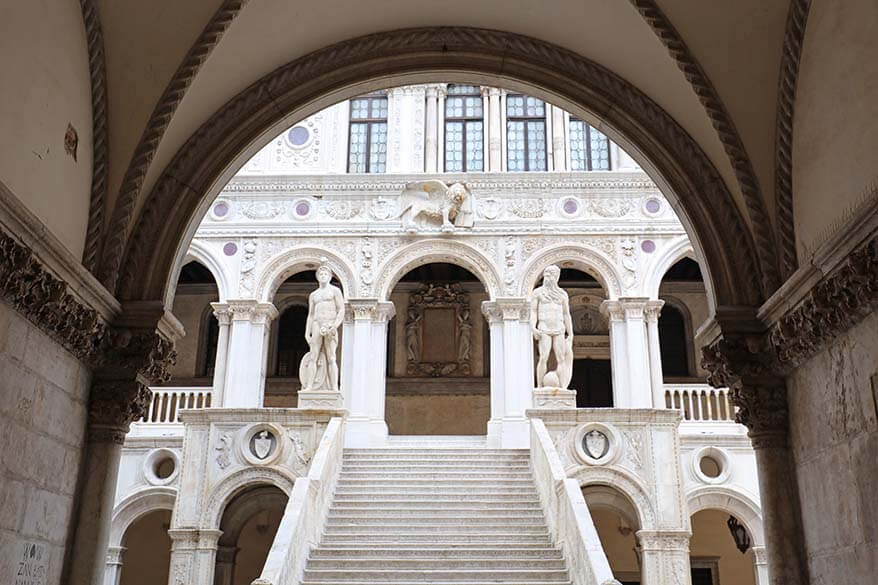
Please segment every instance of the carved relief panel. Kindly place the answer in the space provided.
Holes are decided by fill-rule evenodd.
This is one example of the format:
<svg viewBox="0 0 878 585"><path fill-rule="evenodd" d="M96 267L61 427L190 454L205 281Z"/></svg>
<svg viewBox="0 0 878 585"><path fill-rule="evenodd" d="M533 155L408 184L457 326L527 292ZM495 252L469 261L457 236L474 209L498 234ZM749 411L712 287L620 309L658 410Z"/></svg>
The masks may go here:
<svg viewBox="0 0 878 585"><path fill-rule="evenodd" d="M406 375L411 376L426 376L437 377L470 375L472 370L473 321L471 312L469 295L458 283L444 284L429 283L423 285L409 295L408 308L404 326L406 361Z"/></svg>

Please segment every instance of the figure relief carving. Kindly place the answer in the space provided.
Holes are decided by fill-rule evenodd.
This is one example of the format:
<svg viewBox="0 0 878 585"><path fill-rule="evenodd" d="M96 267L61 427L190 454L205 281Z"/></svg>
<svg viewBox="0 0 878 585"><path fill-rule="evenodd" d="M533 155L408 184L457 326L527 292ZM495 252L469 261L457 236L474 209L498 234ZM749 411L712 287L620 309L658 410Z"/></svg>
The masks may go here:
<svg viewBox="0 0 878 585"><path fill-rule="evenodd" d="M247 294L252 294L254 288L255 274L254 268L257 266L257 252L258 244L256 240L251 239L244 242L242 248L243 253L240 268L241 275L240 282L240 288L242 293Z"/></svg>
<svg viewBox="0 0 878 585"><path fill-rule="evenodd" d="M621 264L625 271L622 277L624 285L628 288L633 287L637 281L637 265L636 242L630 238L625 238L621 240L619 245L621 254Z"/></svg>
<svg viewBox="0 0 878 585"><path fill-rule="evenodd" d="M330 283L332 272L323 259L316 272L318 288L309 295L309 309L306 321L305 338L309 346L309 350L300 362L299 377L302 384L302 392L319 391L338 391L338 368L336 356L338 341L337 330L344 318L345 311L343 295L340 289Z"/></svg>
<svg viewBox="0 0 878 585"><path fill-rule="evenodd" d="M507 236L504 245L504 261L505 265L504 272L504 283L507 293L512 294L515 285L516 275L515 273L517 245L516 240L513 236Z"/></svg>
<svg viewBox="0 0 878 585"><path fill-rule="evenodd" d="M408 183L400 197L400 215L404 231L411 233L416 233L429 226L438 226L444 232L452 232L457 227L468 228L473 227L473 198L468 188L462 183L455 183L450 186L439 180L428 180Z"/></svg>
<svg viewBox="0 0 878 585"><path fill-rule="evenodd" d="M567 389L572 377L574 332L569 307L568 295L558 284L561 271L557 265L550 265L543 270L543 284L532 291L530 302L530 324L533 336L537 342L539 358L536 370L536 387ZM550 356L554 357L555 369L547 372Z"/></svg>
<svg viewBox="0 0 878 585"><path fill-rule="evenodd" d="M297 475L304 476L308 473L308 465L310 464L312 456L307 450L299 432L290 430L289 435L293 445L293 466Z"/></svg>
<svg viewBox="0 0 878 585"><path fill-rule="evenodd" d="M372 242L370 237L365 237L362 239L361 252L361 262L360 279L362 284L366 289L370 288L374 281L374 276L372 270L373 259Z"/></svg>
<svg viewBox="0 0 878 585"><path fill-rule="evenodd" d="M216 459L216 462L219 468L224 470L231 465L231 454L232 438L229 433L222 433L218 439L218 445L214 448L218 451Z"/></svg>
<svg viewBox="0 0 878 585"><path fill-rule="evenodd" d="M412 376L427 375L433 377L456 375L471 375L472 338L472 319L469 304L469 295L458 283L442 284L429 283L423 285L416 291L410 294L405 329L405 337L407 360L406 374ZM437 309L451 310L451 322L445 324L453 327L450 351L446 359L432 359L425 355L421 332L423 327L425 312Z"/></svg>

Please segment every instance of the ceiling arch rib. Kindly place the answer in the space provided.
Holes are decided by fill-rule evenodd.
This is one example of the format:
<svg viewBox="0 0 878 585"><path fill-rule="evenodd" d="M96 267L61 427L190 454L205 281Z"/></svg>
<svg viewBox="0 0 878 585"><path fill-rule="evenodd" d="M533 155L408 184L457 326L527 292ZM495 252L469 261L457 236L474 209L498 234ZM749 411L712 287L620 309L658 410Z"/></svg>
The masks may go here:
<svg viewBox="0 0 878 585"><path fill-rule="evenodd" d="M309 115L324 105L319 102L330 94L335 101L353 96L367 86L375 88L410 81L416 75L488 80L523 87L554 100L578 115L601 119L609 135L638 154L659 184L676 199L714 283L717 305L755 305L763 295L753 282L741 287L735 274L758 272L754 244L722 178L700 147L665 111L636 88L608 70L572 52L532 38L497 31L441 27L388 32L350 40L300 58L264 77L217 111L180 149L149 195L125 255L126 272L120 294L125 298L144 295L159 299L183 236L206 200L217 193L223 177L244 161L240 158L284 122Z"/></svg>

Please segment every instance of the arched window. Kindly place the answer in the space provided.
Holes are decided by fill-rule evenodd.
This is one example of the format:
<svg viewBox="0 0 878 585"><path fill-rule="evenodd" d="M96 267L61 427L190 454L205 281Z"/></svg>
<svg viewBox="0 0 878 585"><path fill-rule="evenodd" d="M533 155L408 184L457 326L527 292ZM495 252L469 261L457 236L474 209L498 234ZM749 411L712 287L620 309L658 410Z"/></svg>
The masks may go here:
<svg viewBox="0 0 878 585"><path fill-rule="evenodd" d="M292 305L283 311L278 321L277 347L276 358L276 376L281 377L297 377L300 361L308 351L308 345L304 338L304 334L308 311L307 307L300 305Z"/></svg>
<svg viewBox="0 0 878 585"><path fill-rule="evenodd" d="M676 377L686 377L693 374L689 370L689 365L687 341L687 330L684 316L681 311L674 306L666 302L662 309L658 322L662 370L663 376Z"/></svg>
<svg viewBox="0 0 878 585"><path fill-rule="evenodd" d="M699 264L690 258L683 258L668 269L662 280L661 297L665 302L658 321L661 358L663 375L667 377L689 377L696 376L694 341L694 330L705 314L707 306L707 300ZM693 318L702 315L693 322Z"/></svg>
<svg viewBox="0 0 878 585"><path fill-rule="evenodd" d="M219 323L211 307L208 307L206 317L202 322L202 329L201 344L199 353L202 357L199 362L199 375L206 377L211 377L214 375L217 352L219 332Z"/></svg>
<svg viewBox="0 0 878 585"><path fill-rule="evenodd" d="M506 97L507 135L507 171L547 171L546 109L545 104L542 100L530 96L510 94Z"/></svg>
<svg viewBox="0 0 878 585"><path fill-rule="evenodd" d="M445 172L483 171L484 167L484 138L483 101L478 87L466 85L448 85L445 107Z"/></svg>

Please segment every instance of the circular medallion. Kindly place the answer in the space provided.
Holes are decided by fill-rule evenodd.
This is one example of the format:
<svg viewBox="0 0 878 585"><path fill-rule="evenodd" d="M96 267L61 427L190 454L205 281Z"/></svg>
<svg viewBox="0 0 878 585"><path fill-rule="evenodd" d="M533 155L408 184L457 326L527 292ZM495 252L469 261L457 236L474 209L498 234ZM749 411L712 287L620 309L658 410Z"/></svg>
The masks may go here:
<svg viewBox="0 0 878 585"><path fill-rule="evenodd" d="M641 244L641 249L646 253L653 253L656 249L656 245L654 241L650 240L644 240Z"/></svg>
<svg viewBox="0 0 878 585"><path fill-rule="evenodd" d="M222 201L215 204L213 208L213 215L217 218L224 218L228 215L229 211L229 203Z"/></svg>
<svg viewBox="0 0 878 585"><path fill-rule="evenodd" d="M305 126L295 126L288 131L287 138L291 145L299 147L304 146L310 140L310 132Z"/></svg>
<svg viewBox="0 0 878 585"><path fill-rule="evenodd" d="M228 256L234 256L237 252L237 245L232 242L228 242L223 247L223 253Z"/></svg>
<svg viewBox="0 0 878 585"><path fill-rule="evenodd" d="M655 198L650 198L646 200L644 206L645 210L650 214L658 214L662 209L662 203L659 199Z"/></svg>

